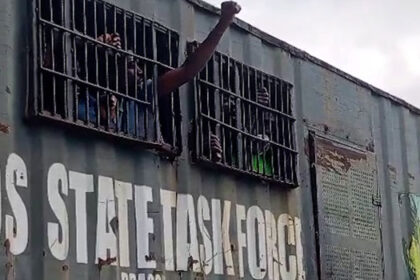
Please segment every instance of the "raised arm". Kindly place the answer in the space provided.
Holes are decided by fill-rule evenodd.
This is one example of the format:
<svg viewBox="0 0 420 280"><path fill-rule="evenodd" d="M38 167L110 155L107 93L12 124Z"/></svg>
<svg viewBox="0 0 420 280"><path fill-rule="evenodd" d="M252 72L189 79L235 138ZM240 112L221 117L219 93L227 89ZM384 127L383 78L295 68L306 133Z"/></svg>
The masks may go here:
<svg viewBox="0 0 420 280"><path fill-rule="evenodd" d="M241 8L236 2L232 1L222 2L221 9L221 17L218 23L201 45L196 50L181 67L167 72L160 77L158 81L158 92L160 96L165 96L179 87L192 79L201 71L213 54L224 33L231 23L235 15L240 12Z"/></svg>

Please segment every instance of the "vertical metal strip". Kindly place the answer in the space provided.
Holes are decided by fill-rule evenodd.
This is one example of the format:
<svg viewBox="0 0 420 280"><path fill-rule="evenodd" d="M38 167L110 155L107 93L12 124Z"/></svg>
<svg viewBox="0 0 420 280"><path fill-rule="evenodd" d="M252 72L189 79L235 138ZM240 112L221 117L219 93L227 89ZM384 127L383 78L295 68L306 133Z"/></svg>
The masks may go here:
<svg viewBox="0 0 420 280"><path fill-rule="evenodd" d="M69 82L67 78L62 77L63 87L64 92L62 93L64 96L63 104L60 104L60 106L64 106L64 108L60 108L63 110L64 116L63 116L66 120L68 117L68 82ZM67 59L68 55L67 54L67 47L66 49L67 44L66 35L63 31L62 36L62 69L64 74L67 74L67 65L68 67Z"/></svg>
<svg viewBox="0 0 420 280"><path fill-rule="evenodd" d="M161 140L161 126L159 112L159 101L158 94L153 94L154 99L155 103L154 110L156 123L155 121L156 126L157 126L155 131L157 141L160 142ZM157 45L156 34L155 23L153 22L152 21L151 25L153 48L153 60L157 62ZM156 92L158 88L157 79L158 81L158 65L155 63L153 66L154 71L153 74L153 78L154 92Z"/></svg>
<svg viewBox="0 0 420 280"><path fill-rule="evenodd" d="M51 65L51 69L55 71L56 69L56 63L55 58L56 60L55 53L54 34L54 30L52 27L50 30L51 37L50 35L51 45L51 60L52 64ZM56 113L56 78L55 74L50 73L49 76L50 74L52 78L53 98L53 110L52 114L55 115Z"/></svg>
<svg viewBox="0 0 420 280"><path fill-rule="evenodd" d="M241 160L237 162L239 163L239 168L243 169L241 170L246 170L245 157L246 156L245 149L245 134L242 133L240 136L241 146L239 150L238 148L238 153L241 153ZM238 63L239 80L240 86L240 96L245 99L245 93L244 66L242 63ZM239 127L242 131L246 131L245 120L244 102L243 99L238 98L240 113Z"/></svg>
<svg viewBox="0 0 420 280"><path fill-rule="evenodd" d="M153 118L155 118L154 101L152 97L152 100L148 106L143 110L144 116L145 138L152 141L156 142L158 139L151 139L151 137L155 137L155 135L148 135L149 129L149 110L152 114ZM143 69L143 85L144 95L145 101L150 102L149 95L154 93L149 93L149 89L147 85L148 84L147 77L147 71L148 71L146 62L144 62ZM146 23L144 19L142 21L143 38L142 43L142 53L145 58L147 56L146 43ZM155 120L152 125L154 125L157 130L159 127L159 123L158 125Z"/></svg>
<svg viewBox="0 0 420 280"><path fill-rule="evenodd" d="M220 68L219 74L219 78L220 88L223 89L219 91L220 95L221 120L224 125L225 124L225 120L224 99L224 80L225 76L224 75L223 70L225 59L223 55L221 53L220 57L220 61L219 70ZM225 166L226 164L226 138L225 127L219 125L221 134L222 149L223 151L222 157L223 157L222 161Z"/></svg>
<svg viewBox="0 0 420 280"><path fill-rule="evenodd" d="M231 104L231 96L230 91L231 87L230 83L231 81L230 70L230 59L227 55L226 57L227 65L227 72L226 76L227 80L227 84L225 86L228 92L225 92L226 96L227 96L228 108L227 116L225 116L225 118L227 117L227 124L230 126L224 126L225 132L225 144L229 150L230 159L227 162L228 165L233 166L233 146L234 144L232 138L232 131L230 127L232 123L232 116L231 111L232 113Z"/></svg>
<svg viewBox="0 0 420 280"><path fill-rule="evenodd" d="M247 156L248 162L247 160L248 168L250 169L246 170L252 172L253 168L252 161L252 151L253 139L249 137L247 137ZM247 111L249 115L247 122L250 130L250 134L255 134L254 129L254 125L250 117L250 116L254 115L252 113L252 108L249 102L248 101L246 105L247 107ZM251 93L251 68L247 66L247 96L248 100L252 100Z"/></svg>
<svg viewBox="0 0 420 280"><path fill-rule="evenodd" d="M46 41L45 34L46 31L43 25L39 24L38 31L38 50L39 56L38 61L38 65L43 65L45 57L44 49L42 45L45 39ZM40 108L36 108L42 113L44 110L44 74L40 67L36 67L36 71L40 71L39 72L40 85L38 90L39 92L40 104Z"/></svg>
<svg viewBox="0 0 420 280"><path fill-rule="evenodd" d="M124 44L123 49L127 51L128 49L128 39L127 34L128 36L127 19L127 13L124 9L122 12L123 13L124 29L124 42L123 40Z"/></svg>
<svg viewBox="0 0 420 280"><path fill-rule="evenodd" d="M82 6L83 20L83 34L86 35L87 31L86 33L87 28L86 11L86 0L82 0L83 4Z"/></svg>
<svg viewBox="0 0 420 280"><path fill-rule="evenodd" d="M174 147L176 143L176 132L175 113L175 101L174 99L175 91L171 93L170 92L170 97L171 117L171 127L172 141L171 145ZM172 65L172 35L171 31L168 30L167 34L168 38L168 52L169 60L168 62L171 67Z"/></svg>
<svg viewBox="0 0 420 280"><path fill-rule="evenodd" d="M270 145L270 153L271 173L271 177L275 179L275 174L274 155L274 146L271 142ZM277 139L274 139L273 134L273 125L272 121L273 113L269 111L268 115L269 127L269 135L270 141L275 142L277 142ZM274 109L274 107L271 101L273 101L272 100L271 96L274 94L273 90L273 86L274 78L272 78L268 77L268 88L270 96L269 99L269 106Z"/></svg>
<svg viewBox="0 0 420 280"><path fill-rule="evenodd" d="M39 83L36 89L36 93L33 98L34 104L35 113L37 114L43 111L43 76L39 66L43 64L43 51L42 44L44 37L43 35L44 33L42 26L40 22L41 15L40 14L42 9L40 0L36 0L36 6L34 10L36 19L35 21L35 25L33 29L33 38L35 42L34 45L33 74L34 82L35 84L38 79Z"/></svg>
<svg viewBox="0 0 420 280"><path fill-rule="evenodd" d="M53 7L52 0L49 0L49 6L50 12L49 10L50 14L49 13L50 17L50 19L49 17L50 22L54 22Z"/></svg>
<svg viewBox="0 0 420 280"><path fill-rule="evenodd" d="M115 50L112 50L113 56L114 67L115 69L113 74L115 75L114 80L115 78L115 91L118 92L119 92L119 75L118 62L119 52ZM113 6L113 33L111 34L112 36L116 34L114 33L117 33L116 26L117 17L116 15L117 13L116 6ZM124 102L124 100L123 99L117 101ZM118 124L118 120L117 118L117 122ZM119 107L118 105L117 108Z"/></svg>
<svg viewBox="0 0 420 280"><path fill-rule="evenodd" d="M282 180L282 170L281 153L281 148L277 147L276 149L277 159L277 163L279 179ZM281 103L281 84L279 80L276 80L275 83L275 88L276 106ZM278 143L281 143L280 125L279 120L280 115L278 114L275 115L276 133ZM279 92L279 88L280 86L280 90ZM280 101L279 99L280 97Z"/></svg>

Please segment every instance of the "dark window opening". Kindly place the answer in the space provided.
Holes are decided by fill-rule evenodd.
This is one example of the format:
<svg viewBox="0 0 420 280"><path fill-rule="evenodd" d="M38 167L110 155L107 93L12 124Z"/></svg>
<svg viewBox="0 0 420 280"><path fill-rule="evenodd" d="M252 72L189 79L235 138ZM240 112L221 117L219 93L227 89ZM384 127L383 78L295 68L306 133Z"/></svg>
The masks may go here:
<svg viewBox="0 0 420 280"><path fill-rule="evenodd" d="M177 33L143 17L100 0L38 0L37 21L38 63L36 71L39 76L35 109L37 115L72 123L106 133L142 142L154 147L179 153L181 147L180 124L180 103L178 90L164 98L158 97L156 90L158 76L178 66L179 38Z"/></svg>
<svg viewBox="0 0 420 280"><path fill-rule="evenodd" d="M289 185L297 185L296 167L297 155L294 136L294 125L295 121L292 110L292 85L280 79L243 64L223 54L216 53L196 79L195 90L195 111L193 156L197 161L258 177L273 182Z"/></svg>

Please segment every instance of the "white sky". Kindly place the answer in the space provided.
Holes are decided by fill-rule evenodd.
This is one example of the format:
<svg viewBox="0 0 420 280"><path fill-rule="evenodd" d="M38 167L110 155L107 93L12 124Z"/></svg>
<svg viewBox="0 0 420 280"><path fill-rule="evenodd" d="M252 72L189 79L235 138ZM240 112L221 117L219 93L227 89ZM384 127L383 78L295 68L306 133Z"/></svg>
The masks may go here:
<svg viewBox="0 0 420 280"><path fill-rule="evenodd" d="M291 44L371 84L403 99L420 108L420 52L420 0L236 0L244 8L238 17L270 34ZM221 0L205 0L216 6L220 6Z"/></svg>

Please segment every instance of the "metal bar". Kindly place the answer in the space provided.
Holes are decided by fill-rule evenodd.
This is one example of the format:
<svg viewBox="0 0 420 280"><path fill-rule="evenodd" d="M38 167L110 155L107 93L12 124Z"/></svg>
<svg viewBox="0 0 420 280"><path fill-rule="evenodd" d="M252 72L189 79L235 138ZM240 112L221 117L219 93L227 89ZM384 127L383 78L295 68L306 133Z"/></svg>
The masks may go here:
<svg viewBox="0 0 420 280"><path fill-rule="evenodd" d="M69 33L71 33L80 38L93 43L97 45L102 46L109 49L119 53L123 55L132 55L136 58L142 60L142 61L152 63L164 68L167 70L173 70L174 68L158 61L153 61L155 60L137 54L133 54L121 49L118 49L112 46L96 40L86 35L80 34L62 26L55 24L49 22L42 19L39 20L44 24L55 28L56 29L63 30Z"/></svg>
<svg viewBox="0 0 420 280"><path fill-rule="evenodd" d="M247 160L248 160L247 149L247 138L242 135L242 145L243 169L246 170L249 168ZM242 110L241 111L241 116L242 130L245 131L247 130L247 119L249 119L250 118L246 116L246 110L245 106L248 105L242 100L244 99L239 99L239 101L241 105ZM245 75L247 75L248 75L248 72L244 73L246 68L243 64L239 64L241 65L241 74L242 78L241 83L241 89L242 95L245 99Z"/></svg>
<svg viewBox="0 0 420 280"><path fill-rule="evenodd" d="M274 179L275 177L274 158L274 150L272 145L270 145L271 157L270 156L271 168L271 175ZM278 139L273 139L273 132L272 119L272 115L271 113L267 113L269 114L269 134L270 139L277 143ZM268 85L270 97L269 98L270 102L269 105L272 106L273 106L272 102L271 101L271 96L273 93L273 89L272 85L273 82L271 78L267 77L268 79Z"/></svg>
<svg viewBox="0 0 420 280"><path fill-rule="evenodd" d="M252 89L255 95L255 101L258 105L258 71L255 70L254 73L255 73L254 78L254 88ZM260 147L260 143L261 142L257 141L256 150L256 154L253 154L253 156L256 155L256 167L257 165L256 171L254 170L256 173L259 173L259 167L260 159L259 161ZM259 113L258 108L260 106L253 106L255 114L253 115L257 116L256 123L255 121L256 127L256 135L259 135L260 131L259 126L260 119L258 113Z"/></svg>
<svg viewBox="0 0 420 280"><path fill-rule="evenodd" d="M68 116L68 81L67 79L63 79L63 88L64 92L63 93L64 97L62 106L64 106L63 110L64 116L62 117L67 118ZM67 46L65 38L65 34L63 31L62 36L62 62L63 72L66 73L67 73L67 65L68 65L67 61L67 57L68 57L66 54L67 51L66 46Z"/></svg>
<svg viewBox="0 0 420 280"><path fill-rule="evenodd" d="M252 152L253 148L252 146L253 144L251 140L247 136L247 153L249 170L252 172L253 168L252 161ZM250 133L254 133L253 128L254 130L253 124L250 117L252 114L252 110L251 105L253 104L245 101L247 110L248 116L249 116L247 121ZM251 70L248 66L247 69L247 99L242 100L247 101L245 100L251 101Z"/></svg>
<svg viewBox="0 0 420 280"><path fill-rule="evenodd" d="M171 124L172 142L172 146L175 146L176 142L176 132L175 113L175 103L174 96L175 92L172 92L170 95L171 116ZM168 51L169 59L168 64L172 66L172 36L170 31L169 30L167 34L168 36Z"/></svg>
<svg viewBox="0 0 420 280"><path fill-rule="evenodd" d="M146 42L146 23L144 19L142 21L143 34L141 35L143 35L143 39L142 43L143 43L142 49L143 57L147 58Z"/></svg>
<svg viewBox="0 0 420 280"><path fill-rule="evenodd" d="M117 53L113 53L113 57L115 72L115 87L116 91L119 91L119 78L118 59L119 54ZM113 34L115 34L117 32L116 27L117 16L116 15L117 11L116 10L116 6L113 6Z"/></svg>
<svg viewBox="0 0 420 280"><path fill-rule="evenodd" d="M211 142L212 124L209 120L206 123L206 134L208 139L207 139L209 154L209 158L214 161L213 156ZM208 87L207 87L202 84L200 86L200 91L204 90L206 105L206 110L209 115L211 114L210 109L210 100L209 91ZM204 71L205 80L208 80L208 63L203 70L198 75L202 75L203 71Z"/></svg>
<svg viewBox="0 0 420 280"><path fill-rule="evenodd" d="M226 144L225 137L226 138L224 126L219 125L218 127L219 127L221 134L222 150L223 151L222 156L222 160L223 164L226 164ZM220 88L224 88L224 77L225 79L223 72L224 59L223 55L220 55L219 76L219 78ZM224 99L224 91L219 91L220 100L221 116L221 123L225 124L225 120Z"/></svg>
<svg viewBox="0 0 420 280"><path fill-rule="evenodd" d="M128 31L127 24L127 13L124 9L124 11L122 11L123 15L124 25L124 48L122 49L127 50L128 50L128 40L127 33L128 35L127 29Z"/></svg>
<svg viewBox="0 0 420 280"><path fill-rule="evenodd" d="M85 97L84 95L85 99L85 105L86 123L89 124L90 122L89 110L90 106L89 102L90 102L89 98L89 94L86 86L84 89ZM99 115L99 112L98 113Z"/></svg>
<svg viewBox="0 0 420 280"><path fill-rule="evenodd" d="M194 98L195 96L194 104L195 102L195 112L196 128L195 130L196 156L199 157L203 155L203 145L204 139L203 141L202 121L201 114L202 110L201 105L201 98L200 83L199 83L197 78L195 78L194 81L195 93Z"/></svg>
<svg viewBox="0 0 420 280"><path fill-rule="evenodd" d="M108 58L108 49L111 47L107 44L105 44L104 56L105 60L105 82L106 88L110 89L109 88L109 77ZM106 35L108 34L107 25L107 12L106 5L104 2L102 8L103 13L104 25L104 42L106 39ZM107 99L108 101L108 98Z"/></svg>
<svg viewBox="0 0 420 280"><path fill-rule="evenodd" d="M246 132L242 131L223 122L203 113L201 113L201 116L216 123L221 125L222 126L233 130L237 132L247 136L255 140L262 141L266 143L269 143L277 147L279 147L285 150L287 150L293 153L297 154L298 152L290 148L276 142L269 140L264 140L260 138L259 137Z"/></svg>
<svg viewBox="0 0 420 280"><path fill-rule="evenodd" d="M66 20L65 13L65 0L60 0L61 8L60 6L61 10L61 24L65 25L66 23L65 18Z"/></svg>
<svg viewBox="0 0 420 280"><path fill-rule="evenodd" d="M158 94L154 94L153 96L154 98L153 99L155 102L154 110L156 123L155 121L155 123L157 127L155 131L156 135L156 140L160 142L161 136L161 132L160 128L161 126L159 112L159 101ZM153 56L153 60L157 62L157 46L156 33L155 26L152 22L151 26L152 36ZM157 89L158 71L158 65L154 63L153 81L155 91Z"/></svg>
<svg viewBox="0 0 420 280"><path fill-rule="evenodd" d="M237 64L240 68L240 76L239 74L240 82L240 95L245 98L245 80L244 65L241 63ZM240 116L241 114L240 125L242 131L246 131L245 116L245 112L244 103L242 99L238 98L238 102L240 106ZM241 133L240 135L242 143L241 151L242 155L242 159L241 163L242 165L242 169L247 170L246 157L246 145L245 138Z"/></svg>
<svg viewBox="0 0 420 280"><path fill-rule="evenodd" d="M222 62L221 57L217 52L213 57L213 80L215 84L218 83L220 84L220 80L222 77L220 71ZM213 88L213 97L214 113L214 117L217 119L221 119L222 113L223 108L220 106L222 98L220 94L218 89ZM222 139L222 134L220 126L217 123L213 122L212 125L213 132L219 139L219 143ZM223 157L223 146L222 149L220 156ZM201 119L201 114L200 117Z"/></svg>
<svg viewBox="0 0 420 280"><path fill-rule="evenodd" d="M139 53L137 51L137 21L135 16L133 14L132 16L133 26L133 30L134 34L133 35L133 53L135 54ZM126 49L127 51L127 48Z"/></svg>
<svg viewBox="0 0 420 280"><path fill-rule="evenodd" d="M282 177L282 164L280 155L280 151L277 147L276 151L278 172L279 179L283 178ZM274 118L275 118L276 132L277 142L280 143L280 131L279 116L275 115ZM274 88L275 86L275 94L276 106L278 106L278 98L280 97L279 94L281 95L281 89L279 92L279 79L278 81L276 78Z"/></svg>
<svg viewBox="0 0 420 280"><path fill-rule="evenodd" d="M71 36L73 53L72 57L73 61L73 72L72 70L73 77L77 77L78 73L77 72L77 55L76 42L76 38L75 36ZM78 87L77 83L73 83L73 95L74 103L73 101L74 107L74 114L73 119L76 120L77 120L79 115L78 114L78 94L79 94L78 90L79 86ZM74 13L72 13L73 17L74 20ZM72 1L73 3L74 5L74 1Z"/></svg>
<svg viewBox="0 0 420 280"><path fill-rule="evenodd" d="M232 92L226 90L216 85L204 80L200 79L199 82L202 83L206 84L207 86L212 87L218 90L235 97L240 99L243 101L267 111L277 114L294 121L296 120L295 118L280 111L267 106L262 105L257 102L244 97L238 95Z"/></svg>
<svg viewBox="0 0 420 280"><path fill-rule="evenodd" d="M52 0L49 0L50 17L50 21L53 22L54 20L53 15L54 17L53 12L53 7Z"/></svg>
<svg viewBox="0 0 420 280"><path fill-rule="evenodd" d="M152 113L154 116L154 103L152 98L152 104L151 108L146 108L143 110L144 116L144 123L145 135L146 139L149 139L149 137L154 137L154 135L148 135L149 129L149 124L148 115L150 109ZM145 101L149 101L149 94L153 94L148 92L150 91L149 90L147 84L147 64L146 61L143 65L143 79L144 95ZM147 57L146 42L146 23L144 19L142 21L142 32L143 37L142 44L142 52L144 57ZM157 129L159 125L154 122L153 124L156 128ZM159 139L154 139L155 141Z"/></svg>
<svg viewBox="0 0 420 280"><path fill-rule="evenodd" d="M87 27L86 12L86 0L82 0L83 4L82 7L83 11L82 9L83 17L83 34L86 35L87 33Z"/></svg>
<svg viewBox="0 0 420 280"><path fill-rule="evenodd" d="M150 110L153 114L153 100L152 98L152 103L150 103L150 106L145 107L143 111L144 115L144 122L145 138L148 139L150 138L148 137L153 137L152 135L148 135L149 129L149 112ZM149 90L147 84L148 84L147 77L147 66L145 63L143 66L143 80L144 94L145 98L144 101L149 102L149 97L148 99L149 91L148 93ZM154 124L152 125L156 125L158 124Z"/></svg>
<svg viewBox="0 0 420 280"><path fill-rule="evenodd" d="M228 146L229 147L230 157L230 165L234 165L234 157L233 152L234 154L234 149L233 147L235 144L233 140L232 130L228 129L227 132L228 141L226 142L230 142ZM233 92L231 89L231 71L230 62L231 62L229 57L225 57L227 58L227 88L229 92ZM231 103L231 97L232 96L228 95L228 122L231 127L233 121Z"/></svg>
<svg viewBox="0 0 420 280"><path fill-rule="evenodd" d="M106 96L106 116L107 114L106 119L106 129L109 131L111 127L110 125L111 121L111 117L110 104L110 99L111 95L107 94L107 92L104 92Z"/></svg>
<svg viewBox="0 0 420 280"><path fill-rule="evenodd" d="M45 55L44 51L47 51L43 48L43 44L45 40L46 41L45 35L45 31L42 25L38 25L38 32L39 32L37 37L38 39L38 49L39 57L40 57L37 64L39 65L43 65L45 59ZM40 104L40 108L36 108L41 112L44 111L44 76L42 72L43 71L39 71L39 66L37 69L39 73L40 85L38 90L39 92Z"/></svg>
<svg viewBox="0 0 420 280"><path fill-rule="evenodd" d="M55 53L54 34L54 29L51 29L50 31L51 55L51 68L55 70L54 71L56 70L55 63ZM55 115L56 113L56 77L53 75L51 76L52 78L53 100L53 110L52 114Z"/></svg>
<svg viewBox="0 0 420 280"><path fill-rule="evenodd" d="M40 69L45 72L51 73L71 80L78 83L82 84L86 86L93 87L97 89L102 91L106 91L110 94L113 94L120 97L124 97L128 99L136 102L140 104L151 105L151 103L128 96L126 96L120 93L110 89L105 88L95 84L80 79L60 72L55 71L45 67L41 66Z"/></svg>

